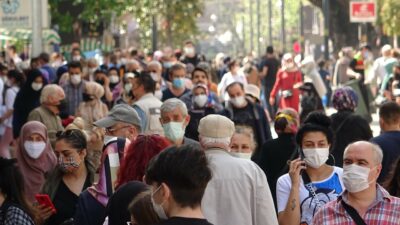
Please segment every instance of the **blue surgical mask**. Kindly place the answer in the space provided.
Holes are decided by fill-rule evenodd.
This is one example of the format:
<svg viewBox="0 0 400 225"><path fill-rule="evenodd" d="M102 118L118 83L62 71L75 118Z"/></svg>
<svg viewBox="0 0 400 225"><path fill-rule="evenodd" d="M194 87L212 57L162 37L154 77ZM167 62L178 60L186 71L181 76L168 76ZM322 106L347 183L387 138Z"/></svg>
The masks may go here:
<svg viewBox="0 0 400 225"><path fill-rule="evenodd" d="M173 64L172 62L164 62L163 64L164 68L168 68L166 69L170 68Z"/></svg>
<svg viewBox="0 0 400 225"><path fill-rule="evenodd" d="M178 140L183 139L185 131L183 127L183 123L185 122L168 122L170 123L163 124L164 133L166 138L167 138L173 142L175 142Z"/></svg>
<svg viewBox="0 0 400 225"><path fill-rule="evenodd" d="M174 87L179 88L183 88L185 84L184 79L185 78L174 78L172 83Z"/></svg>

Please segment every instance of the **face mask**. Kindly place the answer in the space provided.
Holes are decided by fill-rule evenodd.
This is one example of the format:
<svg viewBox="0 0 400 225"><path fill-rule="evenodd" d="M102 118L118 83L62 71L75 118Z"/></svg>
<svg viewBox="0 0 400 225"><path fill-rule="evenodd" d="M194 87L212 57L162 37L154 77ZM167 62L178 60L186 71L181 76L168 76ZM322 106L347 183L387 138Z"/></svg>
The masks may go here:
<svg viewBox="0 0 400 225"><path fill-rule="evenodd" d="M171 67L172 66L172 62L164 62L163 64L164 68L168 68L167 69Z"/></svg>
<svg viewBox="0 0 400 225"><path fill-rule="evenodd" d="M197 107L201 108L205 106L208 100L208 96L204 94L199 94L201 95L194 96L193 100Z"/></svg>
<svg viewBox="0 0 400 225"><path fill-rule="evenodd" d="M179 88L177 89L183 88L185 83L184 82L184 78L174 78L173 81L173 83L172 83L174 87Z"/></svg>
<svg viewBox="0 0 400 225"><path fill-rule="evenodd" d="M71 77L71 83L75 85L77 85L81 83L81 75L79 74L72 74Z"/></svg>
<svg viewBox="0 0 400 225"><path fill-rule="evenodd" d="M154 95L157 99L161 100L163 95L161 90L156 90L154 94Z"/></svg>
<svg viewBox="0 0 400 225"><path fill-rule="evenodd" d="M348 192L354 193L362 191L368 188L370 183L368 180L369 172L370 172L370 168L363 167L355 164L351 164L349 165L344 165L343 168L343 177L342 175L343 184Z"/></svg>
<svg viewBox="0 0 400 225"><path fill-rule="evenodd" d="M246 102L246 100L244 96L238 96L240 97L231 98L230 101L235 107L239 107L243 106Z"/></svg>
<svg viewBox="0 0 400 225"><path fill-rule="evenodd" d="M195 51L194 48L190 47L185 47L184 50L185 54L189 56L190 56L194 55Z"/></svg>
<svg viewBox="0 0 400 225"><path fill-rule="evenodd" d="M80 61L81 60L81 56L75 56L71 59L73 59L73 61Z"/></svg>
<svg viewBox="0 0 400 225"><path fill-rule="evenodd" d="M112 75L108 78L110 79L110 83L115 84L119 82L119 77L116 75Z"/></svg>
<svg viewBox="0 0 400 225"><path fill-rule="evenodd" d="M288 63L287 62L286 67L289 69L291 69L295 67L294 63L292 62Z"/></svg>
<svg viewBox="0 0 400 225"><path fill-rule="evenodd" d="M154 198L155 197L153 197L155 193L160 190L161 186L161 185L156 189L157 190L153 192L151 196L151 200L153 208L156 213L161 220L167 220L168 218L166 214L164 209L162 208L162 204L159 204L155 203Z"/></svg>
<svg viewBox="0 0 400 225"><path fill-rule="evenodd" d="M82 93L82 99L84 102L88 102L93 100L95 98L93 96L86 93Z"/></svg>
<svg viewBox="0 0 400 225"><path fill-rule="evenodd" d="M75 169L79 168L80 164L81 163L77 163L73 157L69 157L67 158L67 162L64 162L64 157L62 156L61 155L58 159L58 164L60 168L64 173L71 172Z"/></svg>
<svg viewBox="0 0 400 225"><path fill-rule="evenodd" d="M132 89L132 84L130 83L126 83L124 87L126 93L130 93Z"/></svg>
<svg viewBox="0 0 400 225"><path fill-rule="evenodd" d="M31 86L34 91L38 91L42 89L43 85L44 84L40 83L33 82L31 85Z"/></svg>
<svg viewBox="0 0 400 225"><path fill-rule="evenodd" d="M163 125L164 133L167 138L173 142L174 142L183 138L184 134L183 122L170 122Z"/></svg>
<svg viewBox="0 0 400 225"><path fill-rule="evenodd" d="M252 153L241 153L235 152L237 153L231 152L232 155L236 157L250 160L252 155Z"/></svg>
<svg viewBox="0 0 400 225"><path fill-rule="evenodd" d="M24 143L24 147L26 151L29 156L30 157L34 159L38 159L40 157L44 150L46 145L46 143L41 141L42 142L25 141Z"/></svg>
<svg viewBox="0 0 400 225"><path fill-rule="evenodd" d="M109 143L113 138L116 138L113 136L105 135L104 138L104 143L103 141L104 145L105 145Z"/></svg>
<svg viewBox="0 0 400 225"><path fill-rule="evenodd" d="M94 81L103 86L104 84L104 80L96 80Z"/></svg>
<svg viewBox="0 0 400 225"><path fill-rule="evenodd" d="M154 81L158 82L159 81L159 77L157 73L151 72L150 75Z"/></svg>
<svg viewBox="0 0 400 225"><path fill-rule="evenodd" d="M89 74L94 74L94 73L96 70L96 68L89 68Z"/></svg>
<svg viewBox="0 0 400 225"><path fill-rule="evenodd" d="M302 150L304 151L305 158L304 160L307 165L313 168L318 168L324 164L328 159L329 155L329 148L306 148Z"/></svg>

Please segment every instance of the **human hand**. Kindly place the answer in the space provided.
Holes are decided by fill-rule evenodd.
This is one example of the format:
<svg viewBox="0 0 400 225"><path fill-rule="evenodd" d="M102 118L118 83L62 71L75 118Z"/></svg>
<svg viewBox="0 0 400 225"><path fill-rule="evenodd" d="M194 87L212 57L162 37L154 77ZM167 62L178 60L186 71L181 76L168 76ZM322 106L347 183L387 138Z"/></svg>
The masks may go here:
<svg viewBox="0 0 400 225"><path fill-rule="evenodd" d="M37 222L39 224L44 224L44 223L48 218L54 214L55 214L55 210L52 208L45 205L40 205L40 204L36 206L37 214L38 215Z"/></svg>
<svg viewBox="0 0 400 225"><path fill-rule="evenodd" d="M271 106L274 106L275 104L275 98L271 97L270 96L269 102Z"/></svg>
<svg viewBox="0 0 400 225"><path fill-rule="evenodd" d="M292 186L298 186L300 183L300 174L301 170L306 169L305 162L299 158L290 162L289 171L289 175L291 179L292 183Z"/></svg>

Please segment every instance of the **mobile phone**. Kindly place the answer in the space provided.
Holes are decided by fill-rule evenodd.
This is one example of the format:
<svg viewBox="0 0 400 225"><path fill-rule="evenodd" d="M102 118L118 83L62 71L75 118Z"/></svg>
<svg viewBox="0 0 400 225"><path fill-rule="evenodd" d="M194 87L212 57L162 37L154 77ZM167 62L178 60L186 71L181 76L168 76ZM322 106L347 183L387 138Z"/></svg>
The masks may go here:
<svg viewBox="0 0 400 225"><path fill-rule="evenodd" d="M300 147L297 148L297 149L299 156L301 160L304 160L305 156L304 153Z"/></svg>
<svg viewBox="0 0 400 225"><path fill-rule="evenodd" d="M55 214L57 211L49 196L50 195L44 194L37 194L36 193L35 198L40 205L45 205L46 207L50 207Z"/></svg>

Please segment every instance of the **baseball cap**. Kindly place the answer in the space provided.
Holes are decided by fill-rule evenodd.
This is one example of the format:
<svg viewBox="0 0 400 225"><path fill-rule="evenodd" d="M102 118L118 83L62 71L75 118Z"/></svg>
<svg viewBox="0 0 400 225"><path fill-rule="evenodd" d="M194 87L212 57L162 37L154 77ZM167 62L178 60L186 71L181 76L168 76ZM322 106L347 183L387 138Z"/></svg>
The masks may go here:
<svg viewBox="0 0 400 225"><path fill-rule="evenodd" d="M138 114L135 109L134 110L131 106L124 104L118 104L113 107L110 111L106 117L96 121L94 124L95 126L100 127L106 128L111 127L118 122L121 122L130 124L135 125L141 127L141 119L140 119Z"/></svg>
<svg viewBox="0 0 400 225"><path fill-rule="evenodd" d="M231 137L234 133L235 127L233 122L228 118L227 117L215 114L211 114L201 119L199 124L198 131L201 136L205 137L218 138L222 138Z"/></svg>

